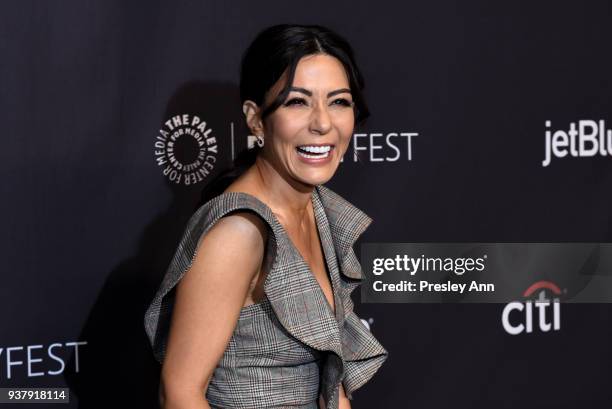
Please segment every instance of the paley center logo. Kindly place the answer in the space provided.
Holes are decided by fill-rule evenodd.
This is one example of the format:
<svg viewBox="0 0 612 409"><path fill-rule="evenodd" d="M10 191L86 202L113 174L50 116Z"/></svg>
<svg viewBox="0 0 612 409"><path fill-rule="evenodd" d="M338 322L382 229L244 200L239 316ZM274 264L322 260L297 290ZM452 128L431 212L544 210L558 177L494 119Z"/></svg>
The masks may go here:
<svg viewBox="0 0 612 409"><path fill-rule="evenodd" d="M561 327L561 318L560 297L562 293L561 289L554 283L550 281L538 281L530 286L524 291L523 295L526 299L524 302L514 301L507 304L503 310L502 315L502 324L505 331L512 335L517 335L523 333L530 333L534 332L534 328L542 332L555 331L559 331ZM552 297L547 299L547 293Z"/></svg>
<svg viewBox="0 0 612 409"><path fill-rule="evenodd" d="M580 120L576 122L571 122L568 130L551 130L551 120L546 120L545 125L546 129L545 134L545 158L542 162L543 167L548 167L553 158L576 157L612 156L612 130L606 129L604 119L597 122L593 120Z"/></svg>
<svg viewBox="0 0 612 409"><path fill-rule="evenodd" d="M213 170L217 160L218 150L217 140L211 129L203 119L196 115L183 114L173 116L165 122L156 137L154 152L158 166L163 168L163 174L172 182L189 186L203 181Z"/></svg>

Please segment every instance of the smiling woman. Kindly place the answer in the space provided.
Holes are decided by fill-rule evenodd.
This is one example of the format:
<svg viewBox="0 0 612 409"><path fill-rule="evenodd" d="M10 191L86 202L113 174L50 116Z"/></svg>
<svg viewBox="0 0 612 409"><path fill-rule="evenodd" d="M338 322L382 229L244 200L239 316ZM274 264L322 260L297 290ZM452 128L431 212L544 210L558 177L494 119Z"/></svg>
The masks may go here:
<svg viewBox="0 0 612 409"><path fill-rule="evenodd" d="M367 382L386 360L388 353L354 313L350 294L361 281L361 268L351 247L373 219L323 185L333 177L353 135L354 127L369 115L361 91L364 85L349 44L337 34L321 26L276 25L261 32L243 55L240 88L246 123L258 140L257 147L242 155L232 169L207 188L204 202L191 218L158 292L146 312L145 325L156 358L162 363L160 398L162 407L264 408L349 408L353 392Z"/></svg>
<svg viewBox="0 0 612 409"><path fill-rule="evenodd" d="M355 123L354 105L349 84L349 79L341 62L335 57L322 53L302 57L296 67L292 86L288 87L287 100L268 118L264 126L257 104L250 100L244 101L244 109L249 127L256 135L260 135L269 148L263 150L258 157L265 158L288 176L305 184L314 186L328 181L334 174L349 144ZM280 94L288 81L285 74L269 90L263 103L268 106Z"/></svg>

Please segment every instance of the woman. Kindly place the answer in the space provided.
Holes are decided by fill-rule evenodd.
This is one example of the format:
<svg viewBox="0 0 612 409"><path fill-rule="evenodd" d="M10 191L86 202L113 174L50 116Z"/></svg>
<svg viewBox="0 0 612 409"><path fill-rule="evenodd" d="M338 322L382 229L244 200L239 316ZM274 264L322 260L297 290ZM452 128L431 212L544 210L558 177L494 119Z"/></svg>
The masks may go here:
<svg viewBox="0 0 612 409"><path fill-rule="evenodd" d="M361 281L361 269L351 246L371 222L371 218L323 185L334 175L352 137L354 126L369 115L361 93L364 84L347 41L322 26L276 25L261 32L243 55L240 87L244 115L251 133L257 137L257 147L248 152L254 162L218 195L206 200L191 218L171 264L144 320L157 359L162 363L160 398L163 407L234 408L350 408L351 393L370 379L389 355L354 313L350 294Z"/></svg>

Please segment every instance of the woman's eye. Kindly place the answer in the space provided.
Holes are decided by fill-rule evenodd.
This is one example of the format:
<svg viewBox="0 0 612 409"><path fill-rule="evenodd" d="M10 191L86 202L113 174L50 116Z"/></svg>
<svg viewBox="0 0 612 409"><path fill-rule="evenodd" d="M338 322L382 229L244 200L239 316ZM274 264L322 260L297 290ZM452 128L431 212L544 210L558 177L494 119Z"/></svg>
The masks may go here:
<svg viewBox="0 0 612 409"><path fill-rule="evenodd" d="M340 99L334 100L333 104L346 106L349 107L353 105L352 101L347 100L347 99L342 98ZM337 104L338 103L340 104Z"/></svg>
<svg viewBox="0 0 612 409"><path fill-rule="evenodd" d="M301 98L292 98L285 103L284 106L297 105L301 104L305 104L305 100Z"/></svg>
<svg viewBox="0 0 612 409"><path fill-rule="evenodd" d="M284 106L301 105L307 105L307 101L302 98L293 98L288 100L288 101L284 103ZM333 100L332 105L339 105L349 107L353 106L353 102L348 100L344 98Z"/></svg>

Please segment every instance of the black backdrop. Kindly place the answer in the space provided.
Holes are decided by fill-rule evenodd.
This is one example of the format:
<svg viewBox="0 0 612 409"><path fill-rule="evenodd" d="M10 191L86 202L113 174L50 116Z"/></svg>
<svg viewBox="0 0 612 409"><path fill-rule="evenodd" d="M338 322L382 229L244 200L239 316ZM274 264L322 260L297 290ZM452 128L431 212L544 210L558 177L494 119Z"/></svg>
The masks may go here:
<svg viewBox="0 0 612 409"><path fill-rule="evenodd" d="M159 368L148 346L142 322L144 310L158 285L208 177L195 184L176 183L157 161L164 123L176 115L198 116L216 139L218 150L212 173L217 174L248 142L238 97L238 68L241 52L261 28L283 22L327 24L350 39L364 73L372 118L353 139L364 161L354 162L350 151L329 186L375 219L358 243L393 242L612 241L611 155L555 158L545 167L545 131L570 130L570 123L592 120L610 130L612 7L608 1L523 2L519 1L322 2L98 1L21 1L0 4L0 72L2 233L1 238L3 277L0 289L0 386L71 387L73 408L121 407L150 408L156 405ZM391 355L372 381L355 393L354 408L535 407L609 407L612 329L609 304L563 304L561 330L509 335L500 322L504 305L357 304L356 309ZM183 138L176 157L186 161L198 152L193 140Z"/></svg>

